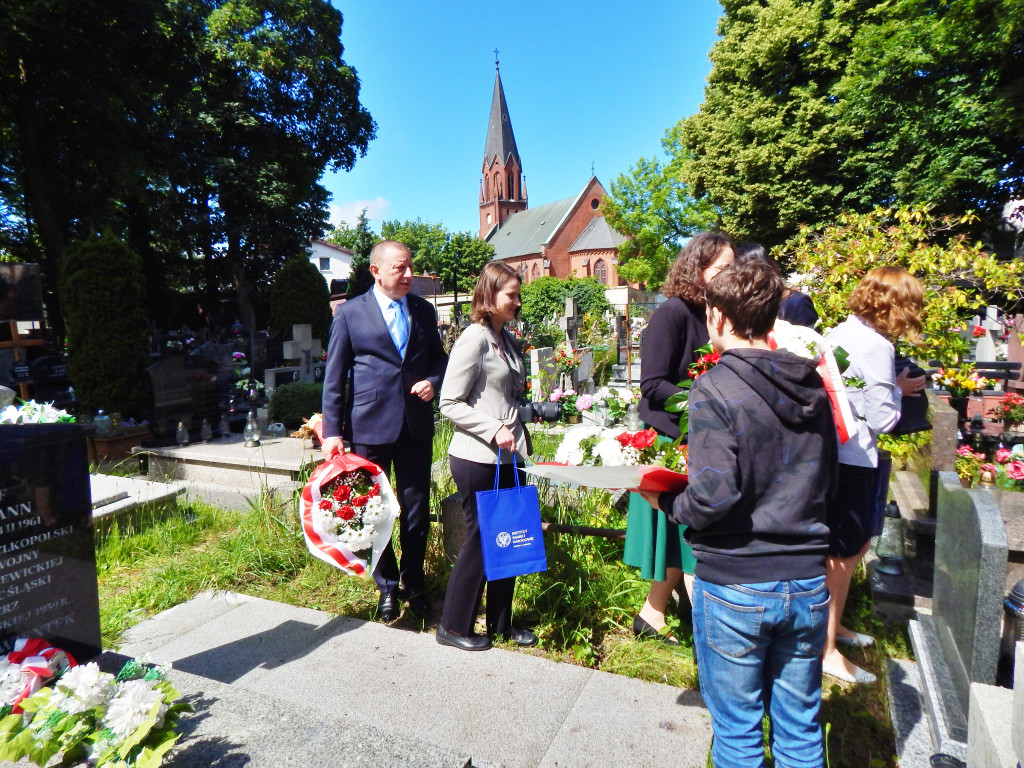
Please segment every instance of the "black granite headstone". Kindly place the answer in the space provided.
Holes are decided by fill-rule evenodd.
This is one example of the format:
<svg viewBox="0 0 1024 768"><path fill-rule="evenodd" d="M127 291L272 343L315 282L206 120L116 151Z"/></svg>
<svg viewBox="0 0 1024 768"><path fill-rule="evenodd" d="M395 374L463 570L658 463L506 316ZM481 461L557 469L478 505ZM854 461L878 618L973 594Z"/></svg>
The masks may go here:
<svg viewBox="0 0 1024 768"><path fill-rule="evenodd" d="M31 396L39 402L52 402L57 408L68 409L74 407L76 401L69 376L67 359L61 355L42 355L30 363Z"/></svg>
<svg viewBox="0 0 1024 768"><path fill-rule="evenodd" d="M218 411L217 373L218 365L216 361L194 355L181 356L175 355L162 358L147 368L152 387L153 399L153 417L151 421L151 431L157 440L173 440L179 422L185 422L190 429L198 429L203 418L209 419L211 424L217 423Z"/></svg>
<svg viewBox="0 0 1024 768"><path fill-rule="evenodd" d="M0 653L10 652L13 641L20 637L40 637L72 654L80 662L91 658L102 651L86 443L86 428L71 424L0 425Z"/></svg>

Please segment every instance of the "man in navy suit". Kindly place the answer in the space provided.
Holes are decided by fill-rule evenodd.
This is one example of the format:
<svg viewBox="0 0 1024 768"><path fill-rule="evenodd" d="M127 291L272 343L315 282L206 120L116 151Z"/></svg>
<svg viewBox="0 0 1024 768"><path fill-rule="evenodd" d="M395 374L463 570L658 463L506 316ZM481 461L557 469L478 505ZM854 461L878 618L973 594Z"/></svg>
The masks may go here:
<svg viewBox="0 0 1024 768"><path fill-rule="evenodd" d="M383 552L373 576L380 592L378 615L382 621L392 621L400 616L400 598L405 596L413 613L422 618L430 614L431 604L425 590L424 559L429 528L429 497L434 417L432 402L441 385L447 361L437 329L436 311L429 301L409 293L413 277L411 255L406 245L396 241L381 241L370 253L370 270L375 282L371 290L337 307L329 341L323 397L323 455L329 460L344 450L343 439L349 442L352 452L377 464L387 473L394 467L400 510L401 568L391 545Z"/></svg>

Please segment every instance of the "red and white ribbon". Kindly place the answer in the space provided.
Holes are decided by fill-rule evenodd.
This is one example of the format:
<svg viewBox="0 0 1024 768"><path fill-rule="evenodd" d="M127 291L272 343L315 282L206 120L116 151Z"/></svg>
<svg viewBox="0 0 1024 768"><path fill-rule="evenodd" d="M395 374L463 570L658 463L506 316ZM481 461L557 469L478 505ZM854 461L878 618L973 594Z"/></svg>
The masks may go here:
<svg viewBox="0 0 1024 768"><path fill-rule="evenodd" d="M4 676L9 678L13 674L20 673L22 687L12 703L14 713L21 713L20 702L40 689L51 677L77 665L72 655L40 638L21 638L14 641L12 653L7 654L6 661L8 666Z"/></svg>
<svg viewBox="0 0 1024 768"><path fill-rule="evenodd" d="M361 457L350 454L341 454L317 467L304 487L301 495L300 514L304 538L311 554L350 575L365 577L372 574L381 555L391 538L394 522L400 511L387 477L379 466ZM356 469L362 469L372 476L372 481L380 486L382 498L386 500L385 507L388 513L385 519L376 523L370 561L359 557L328 532L320 529L316 524L314 512L321 499L321 489L339 475Z"/></svg>

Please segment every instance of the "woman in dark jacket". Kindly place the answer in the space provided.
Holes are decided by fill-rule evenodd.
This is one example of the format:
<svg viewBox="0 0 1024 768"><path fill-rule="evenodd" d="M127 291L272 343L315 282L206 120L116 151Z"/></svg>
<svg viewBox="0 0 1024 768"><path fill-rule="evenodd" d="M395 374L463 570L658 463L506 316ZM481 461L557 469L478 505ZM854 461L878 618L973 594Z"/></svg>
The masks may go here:
<svg viewBox="0 0 1024 768"><path fill-rule="evenodd" d="M676 385L689 377L689 366L696 361L695 350L709 342L705 316L704 289L710 279L733 260L733 240L723 232L708 232L697 235L688 242L676 258L660 291L669 298L652 314L642 340L639 416L662 437L674 440L680 437L679 415L665 410L665 400L682 390ZM667 628L665 613L669 598L684 573L687 595L691 593L695 561L690 548L683 539L684 527L670 522L664 512L652 509L638 493L630 497L624 558L624 562L641 569L641 577L653 580L648 597L632 624L636 637L657 638L668 644L679 644Z"/></svg>

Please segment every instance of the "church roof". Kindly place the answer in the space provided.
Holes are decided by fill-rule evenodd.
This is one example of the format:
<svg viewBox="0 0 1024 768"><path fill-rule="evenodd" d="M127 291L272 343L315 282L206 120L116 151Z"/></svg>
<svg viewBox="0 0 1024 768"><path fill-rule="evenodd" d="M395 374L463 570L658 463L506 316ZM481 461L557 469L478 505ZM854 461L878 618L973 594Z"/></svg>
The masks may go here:
<svg viewBox="0 0 1024 768"><path fill-rule="evenodd" d="M515 141L499 72L496 76L484 153L484 165L490 165L496 158L503 163L507 163L510 157L514 158L517 166L522 170L522 165Z"/></svg>
<svg viewBox="0 0 1024 768"><path fill-rule="evenodd" d="M619 244L626 241L626 237L611 227L603 216L598 216L592 220L576 240L569 248L570 253L578 251L616 249Z"/></svg>
<svg viewBox="0 0 1024 768"><path fill-rule="evenodd" d="M510 215L501 226L488 237L487 241L495 247L495 258L500 260L522 255L539 253L542 245L550 241L580 196L571 197Z"/></svg>

